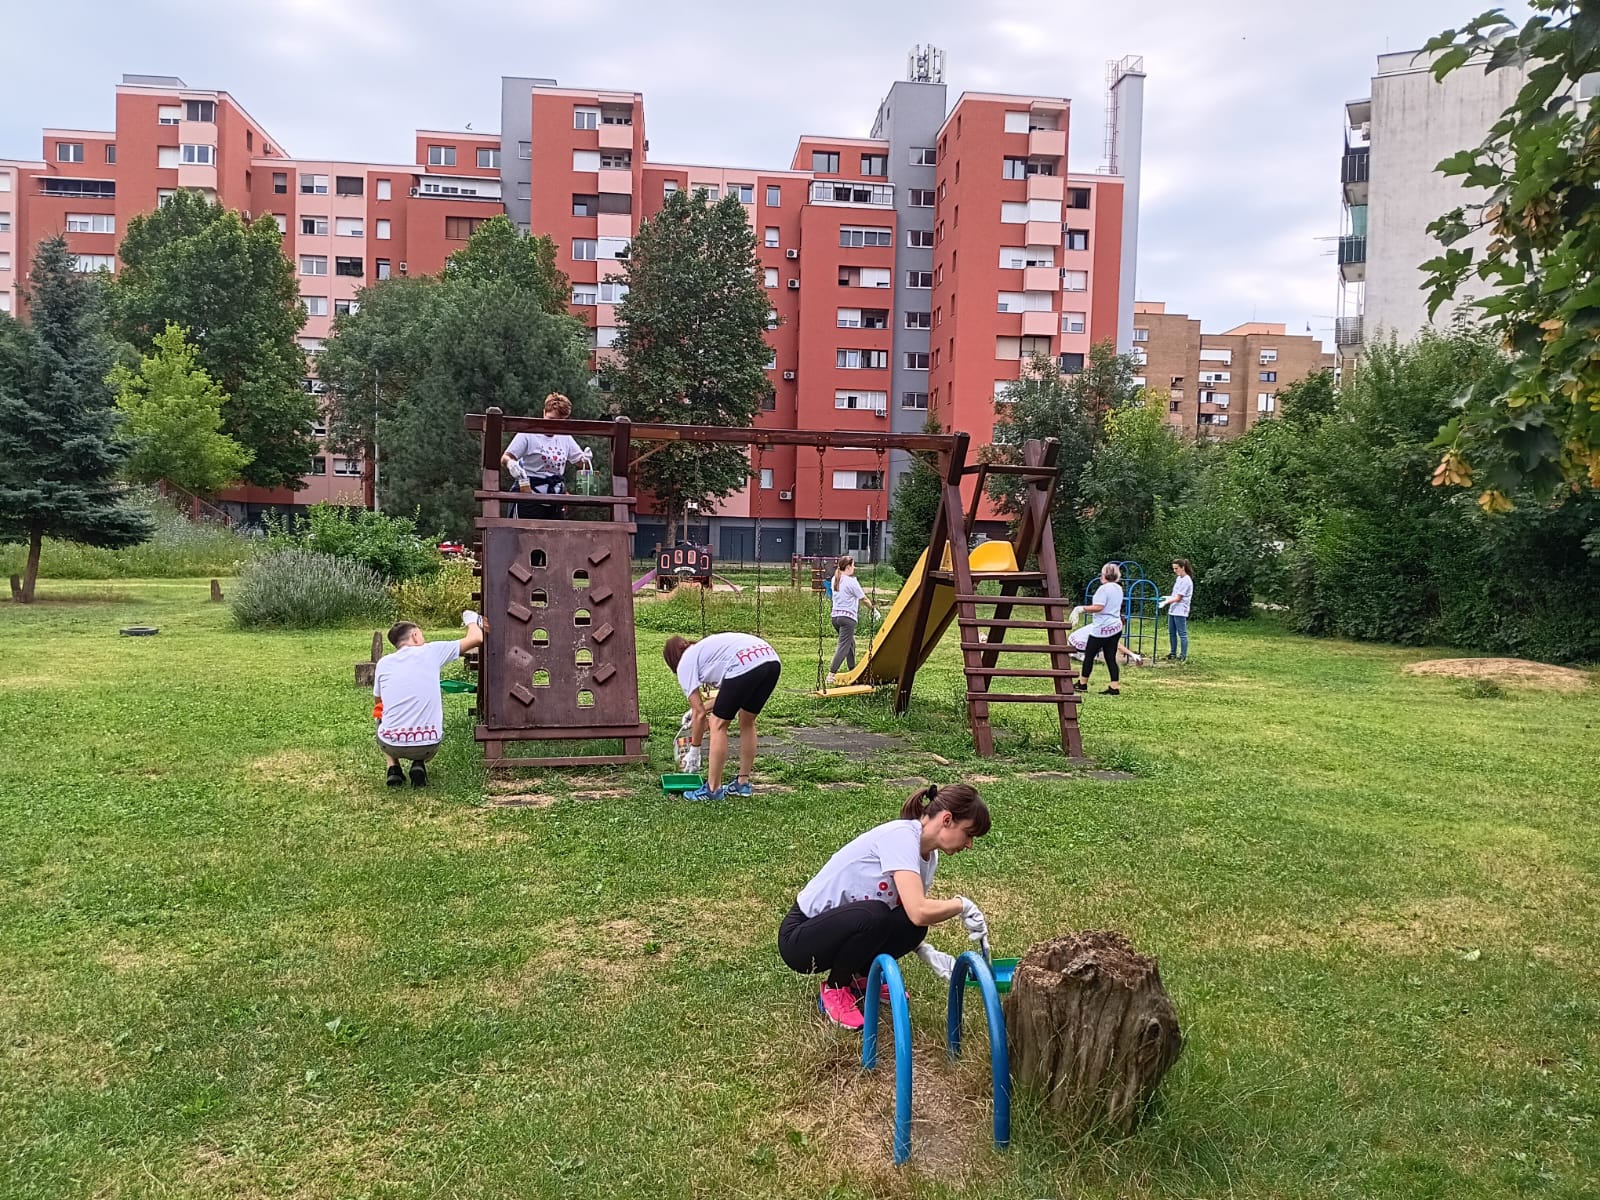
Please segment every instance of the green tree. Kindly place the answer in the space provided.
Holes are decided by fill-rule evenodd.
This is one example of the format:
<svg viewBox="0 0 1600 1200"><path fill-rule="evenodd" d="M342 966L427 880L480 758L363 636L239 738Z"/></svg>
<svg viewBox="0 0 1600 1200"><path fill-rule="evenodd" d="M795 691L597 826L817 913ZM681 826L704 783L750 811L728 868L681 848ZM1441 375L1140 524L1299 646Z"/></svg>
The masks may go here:
<svg viewBox="0 0 1600 1200"><path fill-rule="evenodd" d="M209 495L239 478L252 453L220 431L226 396L198 362L198 352L181 327L171 324L154 339L154 354L143 356L136 370L118 363L108 381L117 394L116 405L125 418L124 431L136 445L124 473L129 479L147 483L165 481L198 495Z"/></svg>
<svg viewBox="0 0 1600 1200"><path fill-rule="evenodd" d="M927 549L937 511L942 499L942 481L938 468L938 456L930 452L916 452L911 455L911 466L894 490L890 510L891 541L889 561L893 569L903 577L909 576L922 552ZM937 435L943 431L937 420L929 418L921 432Z"/></svg>
<svg viewBox="0 0 1600 1200"><path fill-rule="evenodd" d="M183 326L198 346L198 362L229 398L223 408L224 431L252 453L242 477L251 484L273 487L301 488L315 445L309 431L317 415L316 401L304 391L305 357L296 338L305 321L294 265L283 256L281 235L270 215L246 225L239 213L221 208L195 191L181 189L155 211L134 217L118 250L122 268L112 288L115 331L146 353L170 322Z"/></svg>
<svg viewBox="0 0 1600 1200"><path fill-rule="evenodd" d="M711 204L702 190L675 193L658 213L642 224L630 247L626 278L629 290L617 309L616 357L605 371L623 413L633 421L687 423L729 427L750 427L772 387L765 373L771 353L764 336L773 318L745 208L732 194ZM667 520L667 542L676 540L678 523L691 504L704 509L744 487L750 474L749 461L743 449L668 444L639 465L639 485L652 492Z"/></svg>
<svg viewBox="0 0 1600 1200"><path fill-rule="evenodd" d="M507 216L499 215L489 219L475 229L466 246L450 255L442 276L451 282L511 284L534 293L548 313L567 316L571 285L567 276L556 267L556 244L548 235L521 234Z"/></svg>
<svg viewBox="0 0 1600 1200"><path fill-rule="evenodd" d="M1430 40L1424 49L1441 52L1432 67L1437 79L1464 68L1526 69L1527 83L1478 147L1461 151L1437 165L1440 172L1487 193L1481 203L1462 205L1429 225L1445 252L1423 265L1431 288L1430 312L1452 298L1470 277L1492 286L1490 294L1473 302L1510 356L1512 369L1502 380L1481 379L1460 397L1438 440L1446 450L1433 478L1436 484L1478 488L1478 504L1489 513L1509 511L1520 487L1544 497L1563 487L1600 487L1600 102L1579 100L1579 81L1600 71L1600 0L1528 0L1533 15L1519 28L1497 8ZM1460 244L1477 229L1491 237L1482 250Z"/></svg>
<svg viewBox="0 0 1600 1200"><path fill-rule="evenodd" d="M118 419L107 377L113 364L112 344L104 329L104 283L77 272L62 235L41 243L33 261L28 294L29 324L0 316L0 541L27 543L28 553L20 600L32 603L45 536L106 548L121 548L147 540L152 530L148 516L130 503L116 477L129 451L118 435Z"/></svg>

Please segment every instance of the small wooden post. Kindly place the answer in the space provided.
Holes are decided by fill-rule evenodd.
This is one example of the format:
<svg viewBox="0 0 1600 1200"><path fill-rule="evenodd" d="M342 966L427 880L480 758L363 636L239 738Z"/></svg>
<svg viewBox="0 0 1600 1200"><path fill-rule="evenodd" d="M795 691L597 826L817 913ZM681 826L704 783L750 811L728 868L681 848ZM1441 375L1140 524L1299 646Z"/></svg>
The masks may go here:
<svg viewBox="0 0 1600 1200"><path fill-rule="evenodd" d="M213 578L210 582L210 600L214 603L221 603L225 599L218 579Z"/></svg>
<svg viewBox="0 0 1600 1200"><path fill-rule="evenodd" d="M370 658L369 662L355 664L355 682L357 686L371 687L374 683L376 666L383 656L383 635L381 631L373 631Z"/></svg>

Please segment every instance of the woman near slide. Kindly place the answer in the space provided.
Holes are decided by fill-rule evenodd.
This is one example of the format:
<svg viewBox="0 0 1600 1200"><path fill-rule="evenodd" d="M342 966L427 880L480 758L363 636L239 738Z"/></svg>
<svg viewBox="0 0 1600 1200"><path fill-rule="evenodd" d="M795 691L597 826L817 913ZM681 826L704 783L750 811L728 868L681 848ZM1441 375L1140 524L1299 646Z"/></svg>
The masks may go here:
<svg viewBox="0 0 1600 1200"><path fill-rule="evenodd" d="M915 951L939 977L948 979L955 959L925 944L927 928L959 916L971 940L987 937L987 921L978 906L963 896L935 900L929 893L941 854L961 853L992 827L988 809L974 788L966 784L929 785L907 798L898 818L870 829L839 849L801 892L779 928L778 948L785 965L802 974L824 974L817 1008L834 1024L857 1032L865 1025L860 1005L871 963L882 952L898 958Z"/></svg>
<svg viewBox="0 0 1600 1200"><path fill-rule="evenodd" d="M839 557L832 583L832 624L837 634L836 650L827 677L827 684L832 685L842 664L853 670L856 665L856 630L859 618L859 606L867 596L855 576L855 562L851 555ZM879 612L869 603L869 607L876 618Z"/></svg>

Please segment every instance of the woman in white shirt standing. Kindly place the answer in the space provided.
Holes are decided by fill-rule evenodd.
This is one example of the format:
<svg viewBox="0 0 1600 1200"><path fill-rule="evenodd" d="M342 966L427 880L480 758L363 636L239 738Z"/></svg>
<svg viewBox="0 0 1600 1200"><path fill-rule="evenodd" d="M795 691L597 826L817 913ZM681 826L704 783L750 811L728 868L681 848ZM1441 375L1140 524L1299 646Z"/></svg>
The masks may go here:
<svg viewBox="0 0 1600 1200"><path fill-rule="evenodd" d="M839 558L832 584L832 624L837 634L837 646L826 681L831 684L841 665L845 663L852 671L856 665L856 647L855 634L859 617L859 605L867 596L855 576L855 563L852 556L846 555ZM879 613L868 603L876 619Z"/></svg>
<svg viewBox="0 0 1600 1200"><path fill-rule="evenodd" d="M834 1024L859 1032L865 1023L860 1006L867 974L876 955L886 953L898 958L914 951L942 978L948 979L955 960L923 943L929 927L959 916L972 941L987 938L987 922L979 907L963 896L940 901L928 895L941 853L958 854L991 828L989 811L975 789L966 784L929 785L908 798L898 819L874 827L842 847L803 889L779 928L778 949L785 964L801 974L825 974L817 1008Z"/></svg>
<svg viewBox="0 0 1600 1200"><path fill-rule="evenodd" d="M690 704L690 745L681 768L686 772L698 772L701 761L701 741L709 727L711 745L705 780L702 786L683 795L686 801L723 800L726 795L747 796L753 795L752 775L757 746L756 719L773 692L781 675L781 663L775 649L760 637L729 631L695 641L675 635L664 644L664 662L673 670ZM728 752L728 726L737 717L740 733L740 760L737 778L724 789L720 784ZM703 687L717 687L717 696L708 710L700 692Z"/></svg>
<svg viewBox="0 0 1600 1200"><path fill-rule="evenodd" d="M1185 557L1173 560L1172 566L1175 576L1173 592L1161 601L1161 607L1168 607L1169 627L1169 652L1166 659L1186 662L1188 649L1187 622L1191 609L1194 584L1190 562Z"/></svg>
<svg viewBox="0 0 1600 1200"><path fill-rule="evenodd" d="M502 463L517 483L519 491L547 495L565 494L565 475L568 464L592 463L592 454L567 435L523 432L513 438L502 458ZM563 511L559 504L522 502L517 505L519 519L559 519ZM545 400L543 415L546 420L567 420L571 415L572 407L569 398L553 392Z"/></svg>
<svg viewBox="0 0 1600 1200"><path fill-rule="evenodd" d="M1093 614L1089 637L1085 648L1082 680L1074 685L1076 690L1087 691L1096 655L1103 656L1110 673L1110 684L1101 694L1120 696L1120 675L1117 650L1123 631L1122 613L1123 591L1120 585L1120 567L1115 563L1105 563L1101 573L1101 585L1095 592L1091 603L1082 607L1084 612Z"/></svg>

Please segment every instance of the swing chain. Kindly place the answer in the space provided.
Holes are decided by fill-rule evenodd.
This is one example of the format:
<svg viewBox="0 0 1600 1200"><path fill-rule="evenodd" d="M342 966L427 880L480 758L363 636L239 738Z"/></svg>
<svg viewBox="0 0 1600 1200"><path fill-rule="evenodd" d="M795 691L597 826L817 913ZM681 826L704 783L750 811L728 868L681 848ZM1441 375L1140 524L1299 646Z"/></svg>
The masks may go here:
<svg viewBox="0 0 1600 1200"><path fill-rule="evenodd" d="M756 445L755 478L756 495L754 536L755 542L756 588L756 636L762 636L762 556L763 476L764 446L758 441Z"/></svg>

